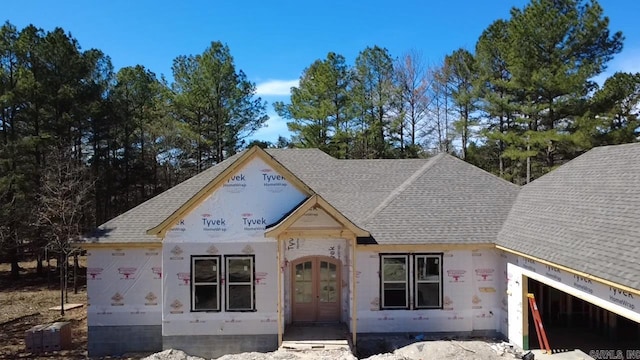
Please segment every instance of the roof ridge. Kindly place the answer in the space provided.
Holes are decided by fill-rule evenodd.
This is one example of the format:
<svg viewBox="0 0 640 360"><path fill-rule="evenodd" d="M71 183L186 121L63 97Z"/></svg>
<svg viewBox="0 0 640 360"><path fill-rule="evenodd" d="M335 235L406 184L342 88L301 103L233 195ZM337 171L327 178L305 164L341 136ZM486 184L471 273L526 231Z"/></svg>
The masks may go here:
<svg viewBox="0 0 640 360"><path fill-rule="evenodd" d="M611 144L596 146L584 152L586 153L591 152L595 150L601 151L613 148L628 147L636 146L640 146L640 142L628 142L630 143L615 144Z"/></svg>
<svg viewBox="0 0 640 360"><path fill-rule="evenodd" d="M441 159L444 158L445 153L441 153L431 158L422 166L417 170L387 196L370 214L363 219L361 223L365 224L379 213L385 208L396 198L403 192L418 178L422 175Z"/></svg>
<svg viewBox="0 0 640 360"><path fill-rule="evenodd" d="M450 158L454 160L458 161L466 165L469 165L478 170L485 175L489 175L491 177L499 179L502 182L517 188L522 188L522 186L513 183L501 177L475 165L468 162L456 156L451 155Z"/></svg>
<svg viewBox="0 0 640 360"><path fill-rule="evenodd" d="M363 161L372 162L376 161L377 162L385 162L383 161L392 162L399 162L403 161L406 162L413 161L426 160L423 158L404 158L400 159L388 158L363 159L347 158L349 159L340 159L334 158L339 161L350 162ZM434 158L444 153L441 153L427 159L430 160Z"/></svg>
<svg viewBox="0 0 640 360"><path fill-rule="evenodd" d="M549 179L553 179L557 176L562 176L567 173L571 173L576 166L580 166L582 162L588 161L595 156L597 159L604 152L617 150L623 147L626 148L635 146L640 148L640 142L632 142L634 143L629 143L606 145L596 146L582 153L566 162L554 168L550 171L537 178L534 179L528 184L523 185L522 188L530 188L532 184L542 179L548 180Z"/></svg>

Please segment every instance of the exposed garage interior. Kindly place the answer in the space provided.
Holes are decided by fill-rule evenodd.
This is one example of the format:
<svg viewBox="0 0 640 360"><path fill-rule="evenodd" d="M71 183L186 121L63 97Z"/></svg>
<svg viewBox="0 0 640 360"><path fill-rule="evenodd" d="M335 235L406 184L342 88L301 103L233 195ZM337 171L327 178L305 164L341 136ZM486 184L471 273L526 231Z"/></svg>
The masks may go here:
<svg viewBox="0 0 640 360"><path fill-rule="evenodd" d="M592 350L638 350L640 342L640 323L631 320L535 280L528 278L528 291L534 294L551 349L557 351L579 349L588 354ZM527 307L529 315L528 327L529 339L529 348L534 349L540 349L531 312Z"/></svg>

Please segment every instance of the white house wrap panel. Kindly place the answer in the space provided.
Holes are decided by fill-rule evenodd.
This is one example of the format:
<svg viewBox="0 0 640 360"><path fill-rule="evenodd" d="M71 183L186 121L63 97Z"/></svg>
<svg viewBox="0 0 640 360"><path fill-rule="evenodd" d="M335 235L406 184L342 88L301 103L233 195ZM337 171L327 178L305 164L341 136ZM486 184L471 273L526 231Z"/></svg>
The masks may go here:
<svg viewBox="0 0 640 360"><path fill-rule="evenodd" d="M259 158L255 159L229 177L217 190L207 197L204 201L167 231L164 243L195 242L206 242L213 243L243 241L267 241L264 237L265 228L279 220L305 199L304 195L288 181Z"/></svg>
<svg viewBox="0 0 640 360"><path fill-rule="evenodd" d="M138 249L96 249L89 250L87 255L88 315L88 326L157 325L161 324L161 281L162 276L161 259L161 252L160 248Z"/></svg>
<svg viewBox="0 0 640 360"><path fill-rule="evenodd" d="M501 278L498 284L498 291L497 291L499 299L500 313L499 325L498 329L501 334L508 335L509 331L509 310L510 296L514 289L509 290L509 286L513 287L515 282L509 280L513 274L508 272L507 264L510 262L515 262L516 256L512 254L500 251L497 265L501 273Z"/></svg>
<svg viewBox="0 0 640 360"><path fill-rule="evenodd" d="M359 251L357 255L357 268L358 332L433 332L450 331L457 332L477 330L494 330L499 322L499 311L497 291L499 281L496 275L496 263L497 253L493 250L474 250L446 251L442 252L441 282L442 288L442 309L415 309L413 302L413 290L410 284L410 309L380 309L380 253L371 251ZM409 283L413 282L414 270L410 266L408 272Z"/></svg>
<svg viewBox="0 0 640 360"><path fill-rule="evenodd" d="M166 246L163 254L165 275L163 282L164 289L162 319L164 336L175 335L237 335L246 334L249 328L252 334L272 334L277 332L277 263L273 261L276 257L276 245L274 241L270 243L248 243L244 242L216 244L192 243ZM255 311L243 312L231 312L225 311L225 294L224 255L255 255L254 287L255 291ZM220 311L204 312L191 312L191 264L190 260L192 255L221 255L221 272L219 295Z"/></svg>
<svg viewBox="0 0 640 360"><path fill-rule="evenodd" d="M163 336L180 335L220 335L277 334L277 279L278 269L275 239L264 238L265 227L276 222L306 199L302 193L261 159L256 158L227 178L222 185L168 231L163 243L163 266L165 271L162 315ZM230 311L226 309L226 292L225 256L236 256L253 255L254 267L254 301L255 311ZM208 255L218 256L218 271L220 275L218 287L218 297L219 311L192 311L191 257Z"/></svg>
<svg viewBox="0 0 640 360"><path fill-rule="evenodd" d="M493 249L484 249L482 250L475 250L471 252L473 267L472 275L474 280L473 287L474 294L471 299L471 305L473 316L473 330L494 330L498 328L500 320L500 310L499 302L501 298L498 292L501 282L504 282L502 274L502 268L499 267L499 259L498 252Z"/></svg>
<svg viewBox="0 0 640 360"><path fill-rule="evenodd" d="M521 269L517 266L509 262L507 265L507 290L506 292L508 300L507 312L508 318L507 324L508 328L507 335L510 341L521 348L523 347L524 324L523 319L523 305L525 300L523 294L523 280Z"/></svg>

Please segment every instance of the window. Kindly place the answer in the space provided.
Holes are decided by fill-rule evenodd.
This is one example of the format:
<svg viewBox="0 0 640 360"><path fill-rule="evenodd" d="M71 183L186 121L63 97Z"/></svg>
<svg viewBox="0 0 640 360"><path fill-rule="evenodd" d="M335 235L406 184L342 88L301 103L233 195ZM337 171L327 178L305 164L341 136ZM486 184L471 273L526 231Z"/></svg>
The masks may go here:
<svg viewBox="0 0 640 360"><path fill-rule="evenodd" d="M220 311L219 296L219 286L220 282L219 269L219 256L192 256L191 261L191 303L192 311Z"/></svg>
<svg viewBox="0 0 640 360"><path fill-rule="evenodd" d="M381 297L380 305L381 309L428 309L441 308L443 295L442 282L442 253L437 254L417 254L410 256L410 254L380 254L380 286Z"/></svg>
<svg viewBox="0 0 640 360"><path fill-rule="evenodd" d="M381 255L381 307L384 309L404 309L408 308L409 291L408 286L408 255Z"/></svg>
<svg viewBox="0 0 640 360"><path fill-rule="evenodd" d="M255 310L254 301L254 256L225 256L226 264L226 311L251 311Z"/></svg>
<svg viewBox="0 0 640 360"><path fill-rule="evenodd" d="M414 275L415 283L415 308L440 308L442 296L441 255L414 255L414 261L415 271Z"/></svg>

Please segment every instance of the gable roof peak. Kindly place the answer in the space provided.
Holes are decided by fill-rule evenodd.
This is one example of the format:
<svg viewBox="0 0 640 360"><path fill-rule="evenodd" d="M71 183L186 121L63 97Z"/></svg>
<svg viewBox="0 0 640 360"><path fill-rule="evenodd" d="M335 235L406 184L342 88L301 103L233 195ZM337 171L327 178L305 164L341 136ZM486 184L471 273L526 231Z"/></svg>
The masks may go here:
<svg viewBox="0 0 640 360"><path fill-rule="evenodd" d="M244 166L250 161L256 158L260 158L282 175L286 177L289 181L302 192L310 195L315 193L291 171L271 155L261 148L257 146L253 146L252 148L245 151L224 169L209 179L207 183L203 184L201 188L179 206L168 216L163 219L153 227L147 230L147 234L162 237L169 227L178 219L185 214L191 211L207 197L211 193L217 189L231 174Z"/></svg>

